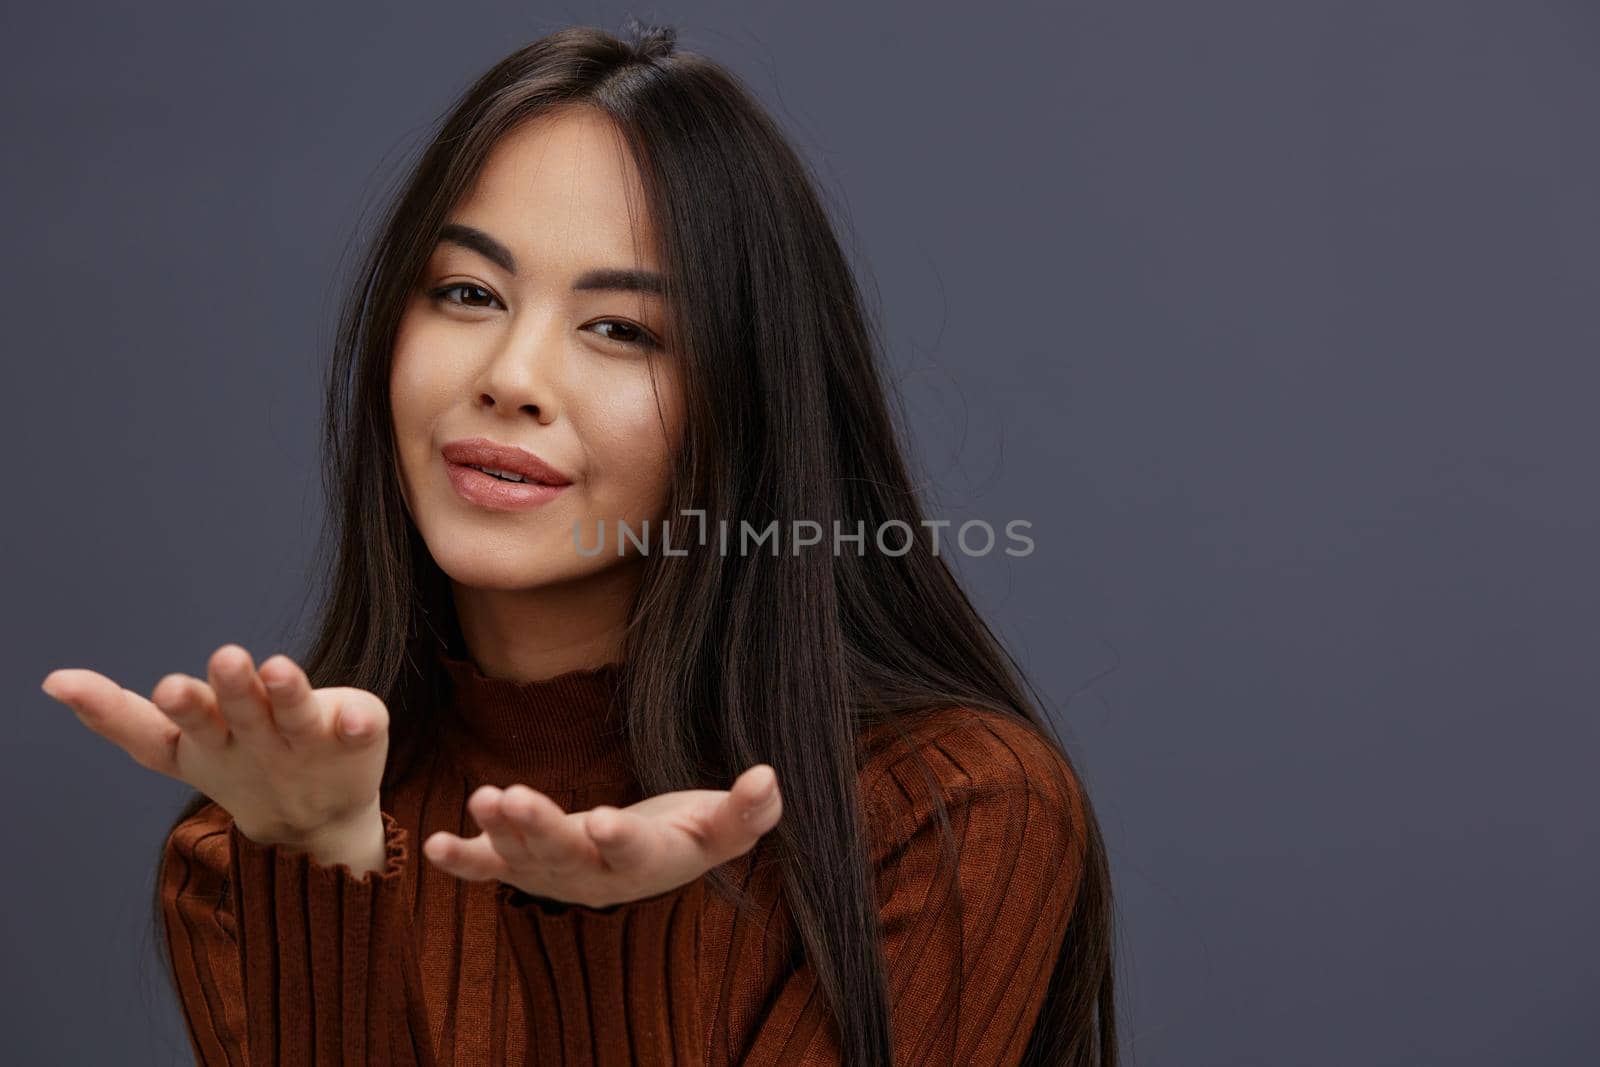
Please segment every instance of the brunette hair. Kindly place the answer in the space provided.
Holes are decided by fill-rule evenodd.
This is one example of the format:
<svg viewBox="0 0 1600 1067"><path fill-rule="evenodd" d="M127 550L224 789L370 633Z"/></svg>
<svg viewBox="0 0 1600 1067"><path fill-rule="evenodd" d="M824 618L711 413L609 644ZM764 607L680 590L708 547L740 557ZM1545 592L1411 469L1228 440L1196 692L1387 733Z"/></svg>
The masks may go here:
<svg viewBox="0 0 1600 1067"><path fill-rule="evenodd" d="M321 599L302 664L314 686L353 685L379 694L391 711L391 745L385 788L405 777L428 743L449 684L433 650L460 641L449 584L409 518L398 483L388 385L396 327L449 211L466 194L496 142L520 123L573 106L597 110L613 123L639 169L669 291L665 356L681 361L686 433L674 469L670 515L703 510L706 523L778 516L872 531L895 519L921 531L923 514L880 376L880 341L810 171L751 92L722 65L676 47L674 27L631 25L628 41L593 27L564 28L519 49L477 79L447 113L366 249L339 322L327 387L323 480L328 515L314 590ZM782 864L783 893L836 1023L844 1063L891 1063L889 1001L858 777L858 740L865 725L955 706L991 709L1031 725L1067 759L1021 670L974 608L945 561L917 537L904 555L823 551L647 557L625 639L623 686L629 734L645 795L730 782L753 763L770 762L783 786L785 815L767 837ZM1022 1063L1116 1067L1112 894L1105 847L1086 795L1081 886ZM172 977L158 894L155 939ZM174 828L208 802L197 792L174 820ZM719 869L707 874L719 893L739 895Z"/></svg>

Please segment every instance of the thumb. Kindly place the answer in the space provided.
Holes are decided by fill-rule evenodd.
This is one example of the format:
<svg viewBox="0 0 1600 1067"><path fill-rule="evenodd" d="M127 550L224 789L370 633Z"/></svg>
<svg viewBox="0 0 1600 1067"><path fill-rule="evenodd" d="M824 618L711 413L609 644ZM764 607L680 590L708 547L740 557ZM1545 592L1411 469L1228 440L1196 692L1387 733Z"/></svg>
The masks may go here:
<svg viewBox="0 0 1600 1067"><path fill-rule="evenodd" d="M709 850L717 854L714 861L720 863L742 854L750 849L760 837L775 827L782 815L782 800L774 769L768 764L756 764L739 776L712 817L712 839L708 844Z"/></svg>

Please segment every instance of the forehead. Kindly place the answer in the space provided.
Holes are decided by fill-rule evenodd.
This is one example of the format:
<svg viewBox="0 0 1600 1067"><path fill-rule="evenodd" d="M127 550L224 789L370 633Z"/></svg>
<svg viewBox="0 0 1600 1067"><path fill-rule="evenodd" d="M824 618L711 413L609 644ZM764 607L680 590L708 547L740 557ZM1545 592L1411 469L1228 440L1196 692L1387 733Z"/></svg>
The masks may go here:
<svg viewBox="0 0 1600 1067"><path fill-rule="evenodd" d="M638 171L619 132L606 117L588 108L575 108L529 120L506 134L492 149L469 192L451 212L451 218L491 232L510 247L520 263L559 260L654 266L653 232Z"/></svg>

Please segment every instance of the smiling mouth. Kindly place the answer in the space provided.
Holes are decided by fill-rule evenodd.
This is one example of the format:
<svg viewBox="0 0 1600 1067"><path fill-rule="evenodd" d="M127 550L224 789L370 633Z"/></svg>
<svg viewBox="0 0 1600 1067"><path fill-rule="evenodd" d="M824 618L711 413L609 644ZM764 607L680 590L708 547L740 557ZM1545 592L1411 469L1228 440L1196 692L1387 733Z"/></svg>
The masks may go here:
<svg viewBox="0 0 1600 1067"><path fill-rule="evenodd" d="M513 473L470 464L463 465L502 480L520 484L529 481L524 476Z"/></svg>
<svg viewBox="0 0 1600 1067"><path fill-rule="evenodd" d="M517 473L477 464L446 462L447 476L456 493L469 503L493 510L521 510L539 507L558 498L571 484L542 482Z"/></svg>

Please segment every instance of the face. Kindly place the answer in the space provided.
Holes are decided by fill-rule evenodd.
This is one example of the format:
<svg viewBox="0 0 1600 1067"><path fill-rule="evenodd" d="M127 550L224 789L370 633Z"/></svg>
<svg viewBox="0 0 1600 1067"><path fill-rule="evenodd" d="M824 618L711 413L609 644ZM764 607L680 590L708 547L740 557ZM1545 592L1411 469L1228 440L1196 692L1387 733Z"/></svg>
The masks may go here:
<svg viewBox="0 0 1600 1067"><path fill-rule="evenodd" d="M587 110L531 119L495 147L472 190L447 216L445 236L433 251L409 299L395 343L389 389L403 493L409 511L436 562L461 588L516 593L588 581L639 561L617 555L617 521L650 531L653 550L665 515L671 463L680 438L682 405L672 355L661 346L667 325L665 299L640 281L660 274L638 175L608 120ZM571 482L538 503L494 503L486 494L528 492L447 460L450 444L475 437L531 452ZM594 553L600 519L605 519L605 543ZM579 524L585 556L574 543L574 522Z"/></svg>

